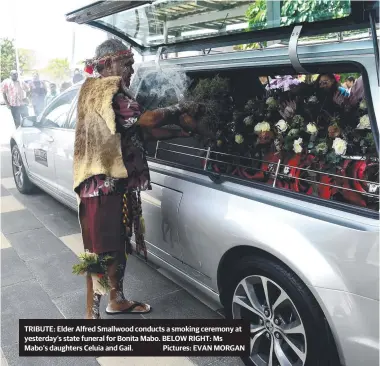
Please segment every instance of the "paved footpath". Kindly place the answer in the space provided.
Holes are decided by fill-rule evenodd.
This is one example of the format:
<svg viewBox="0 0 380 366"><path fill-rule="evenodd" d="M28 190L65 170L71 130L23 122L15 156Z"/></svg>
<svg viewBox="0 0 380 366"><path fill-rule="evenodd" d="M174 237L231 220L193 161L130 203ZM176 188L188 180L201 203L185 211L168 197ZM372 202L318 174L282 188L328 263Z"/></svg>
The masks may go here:
<svg viewBox="0 0 380 366"><path fill-rule="evenodd" d="M109 366L189 366L193 365L206 366L226 365L231 366L243 366L239 358L189 357L104 357L96 358L92 357L74 358L66 357L44 358L32 357L26 358L18 356L18 322L20 318L83 318L85 302L85 285L83 277L72 274L72 264L77 261L75 253L83 251L79 227L76 214L42 192L27 196L18 192L13 181L10 161L11 155L3 134L1 140L1 251L1 365L18 366L61 366L65 365L84 366L96 365ZM153 306L152 314L140 315L120 315L119 318L176 318L180 319L199 318L222 318L217 306L192 289L160 268L145 263L137 257L131 256L128 261L125 281L127 298L145 301ZM1 118L8 113L0 106L0 120L6 131L12 131L11 120ZM101 309L105 309L107 299L102 299ZM103 319L108 317L103 310Z"/></svg>

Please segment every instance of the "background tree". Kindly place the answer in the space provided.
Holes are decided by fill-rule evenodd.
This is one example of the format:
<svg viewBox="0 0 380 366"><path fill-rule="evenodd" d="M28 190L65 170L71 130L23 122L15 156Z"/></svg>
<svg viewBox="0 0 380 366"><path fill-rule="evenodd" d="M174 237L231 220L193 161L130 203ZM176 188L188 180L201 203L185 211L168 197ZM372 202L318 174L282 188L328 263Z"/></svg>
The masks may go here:
<svg viewBox="0 0 380 366"><path fill-rule="evenodd" d="M34 69L36 62L36 55L34 51L29 49L20 49L18 50L19 56L20 69L22 74L29 73Z"/></svg>
<svg viewBox="0 0 380 366"><path fill-rule="evenodd" d="M0 75L1 81L9 77L11 69L16 69L16 57L15 50L13 42L13 40L6 38L2 39L0 39L0 71L1 71Z"/></svg>
<svg viewBox="0 0 380 366"><path fill-rule="evenodd" d="M295 23L319 21L329 19L334 19L344 17L350 14L350 0L335 1L323 0L311 0L303 1L286 0L282 2L281 11L281 25L290 25Z"/></svg>
<svg viewBox="0 0 380 366"><path fill-rule="evenodd" d="M340 18L350 14L350 0L331 1L327 0L284 0L280 2L281 10L281 15L280 22L281 26L286 26L297 23L321 21L323 20ZM246 19L248 23L248 27L247 31L265 29L268 27L267 18L267 2L271 0L255 0L248 8L245 14ZM257 43L252 43L245 45L235 47L240 50L260 48ZM323 36L317 37L323 39Z"/></svg>
<svg viewBox="0 0 380 366"><path fill-rule="evenodd" d="M0 40L0 54L1 68L0 66L1 74L1 81L9 77L11 69L17 69L16 60L16 51L14 45L14 41L11 39L5 38ZM26 72L30 72L33 68L36 62L36 56L34 50L24 49L18 49L19 59L19 63L21 75Z"/></svg>
<svg viewBox="0 0 380 366"><path fill-rule="evenodd" d="M47 66L43 71L43 73L47 75L52 80L50 81L59 82L64 81L68 78L70 78L70 66L69 62L67 58L63 59L55 58L57 59L54 59L50 60Z"/></svg>

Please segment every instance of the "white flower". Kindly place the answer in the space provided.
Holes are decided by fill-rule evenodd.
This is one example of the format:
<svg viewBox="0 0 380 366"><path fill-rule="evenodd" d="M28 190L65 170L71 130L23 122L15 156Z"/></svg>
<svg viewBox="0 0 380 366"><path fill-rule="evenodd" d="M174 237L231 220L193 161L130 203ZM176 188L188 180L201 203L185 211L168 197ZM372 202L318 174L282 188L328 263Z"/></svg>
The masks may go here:
<svg viewBox="0 0 380 366"><path fill-rule="evenodd" d="M254 131L257 133L270 131L270 124L267 122L264 121L259 123L254 127Z"/></svg>
<svg viewBox="0 0 380 366"><path fill-rule="evenodd" d="M316 125L314 124L316 123L308 123L306 129L308 133L314 135L318 133L318 130Z"/></svg>
<svg viewBox="0 0 380 366"><path fill-rule="evenodd" d="M317 148L315 148L318 153L326 153L328 151L328 147L326 143L324 142L320 143L315 147Z"/></svg>
<svg viewBox="0 0 380 366"><path fill-rule="evenodd" d="M367 115L361 116L359 124L357 125L357 129L371 129L371 125L370 123L369 116Z"/></svg>
<svg viewBox="0 0 380 366"><path fill-rule="evenodd" d="M278 121L275 126L276 126L278 130L280 133L284 133L288 128L288 125L286 121L282 119Z"/></svg>
<svg viewBox="0 0 380 366"><path fill-rule="evenodd" d="M293 145L293 149L295 153L301 153L303 149L302 144L303 140L302 138L298 138L298 139L294 141Z"/></svg>
<svg viewBox="0 0 380 366"><path fill-rule="evenodd" d="M317 103L318 102L318 98L315 96L311 96L308 100L309 103Z"/></svg>
<svg viewBox="0 0 380 366"><path fill-rule="evenodd" d="M335 138L332 146L334 150L336 155L344 155L346 152L347 146L347 142L344 140L340 138Z"/></svg>
<svg viewBox="0 0 380 366"><path fill-rule="evenodd" d="M363 110L365 110L367 107L366 101L364 98L360 103L359 108Z"/></svg>
<svg viewBox="0 0 380 366"><path fill-rule="evenodd" d="M242 135L238 134L236 135L235 136L235 142L238 144L242 144L244 141L244 139Z"/></svg>
<svg viewBox="0 0 380 366"><path fill-rule="evenodd" d="M247 116L249 117L244 118L243 122L248 126L253 124L253 117L251 116Z"/></svg>

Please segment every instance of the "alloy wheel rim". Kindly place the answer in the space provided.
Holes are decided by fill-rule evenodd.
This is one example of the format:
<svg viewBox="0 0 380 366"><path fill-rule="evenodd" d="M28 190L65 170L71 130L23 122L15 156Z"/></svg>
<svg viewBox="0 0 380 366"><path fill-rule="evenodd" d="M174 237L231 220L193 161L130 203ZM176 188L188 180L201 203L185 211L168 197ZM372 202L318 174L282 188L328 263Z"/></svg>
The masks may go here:
<svg viewBox="0 0 380 366"><path fill-rule="evenodd" d="M307 341L305 329L301 318L297 309L289 296L283 288L269 278L262 276L253 275L245 278L240 281L235 290L232 302L232 314L234 319L246 319L250 321L250 358L255 366L304 366L307 358Z"/></svg>
<svg viewBox="0 0 380 366"><path fill-rule="evenodd" d="M18 150L14 150L12 158L12 164L15 181L18 187L21 188L23 185L23 181L24 179L22 169L22 161L21 156Z"/></svg>

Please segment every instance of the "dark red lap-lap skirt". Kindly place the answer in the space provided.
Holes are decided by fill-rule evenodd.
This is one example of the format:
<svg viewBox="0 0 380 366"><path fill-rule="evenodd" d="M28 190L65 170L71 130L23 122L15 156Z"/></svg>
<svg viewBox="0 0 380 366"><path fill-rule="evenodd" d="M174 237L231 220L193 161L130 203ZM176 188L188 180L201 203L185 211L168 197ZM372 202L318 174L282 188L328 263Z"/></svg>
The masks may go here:
<svg viewBox="0 0 380 366"><path fill-rule="evenodd" d="M106 195L108 196L91 197L81 198L79 213L79 218L82 230L84 249L97 254L114 251L125 251L125 228L122 222L122 213L123 195Z"/></svg>

